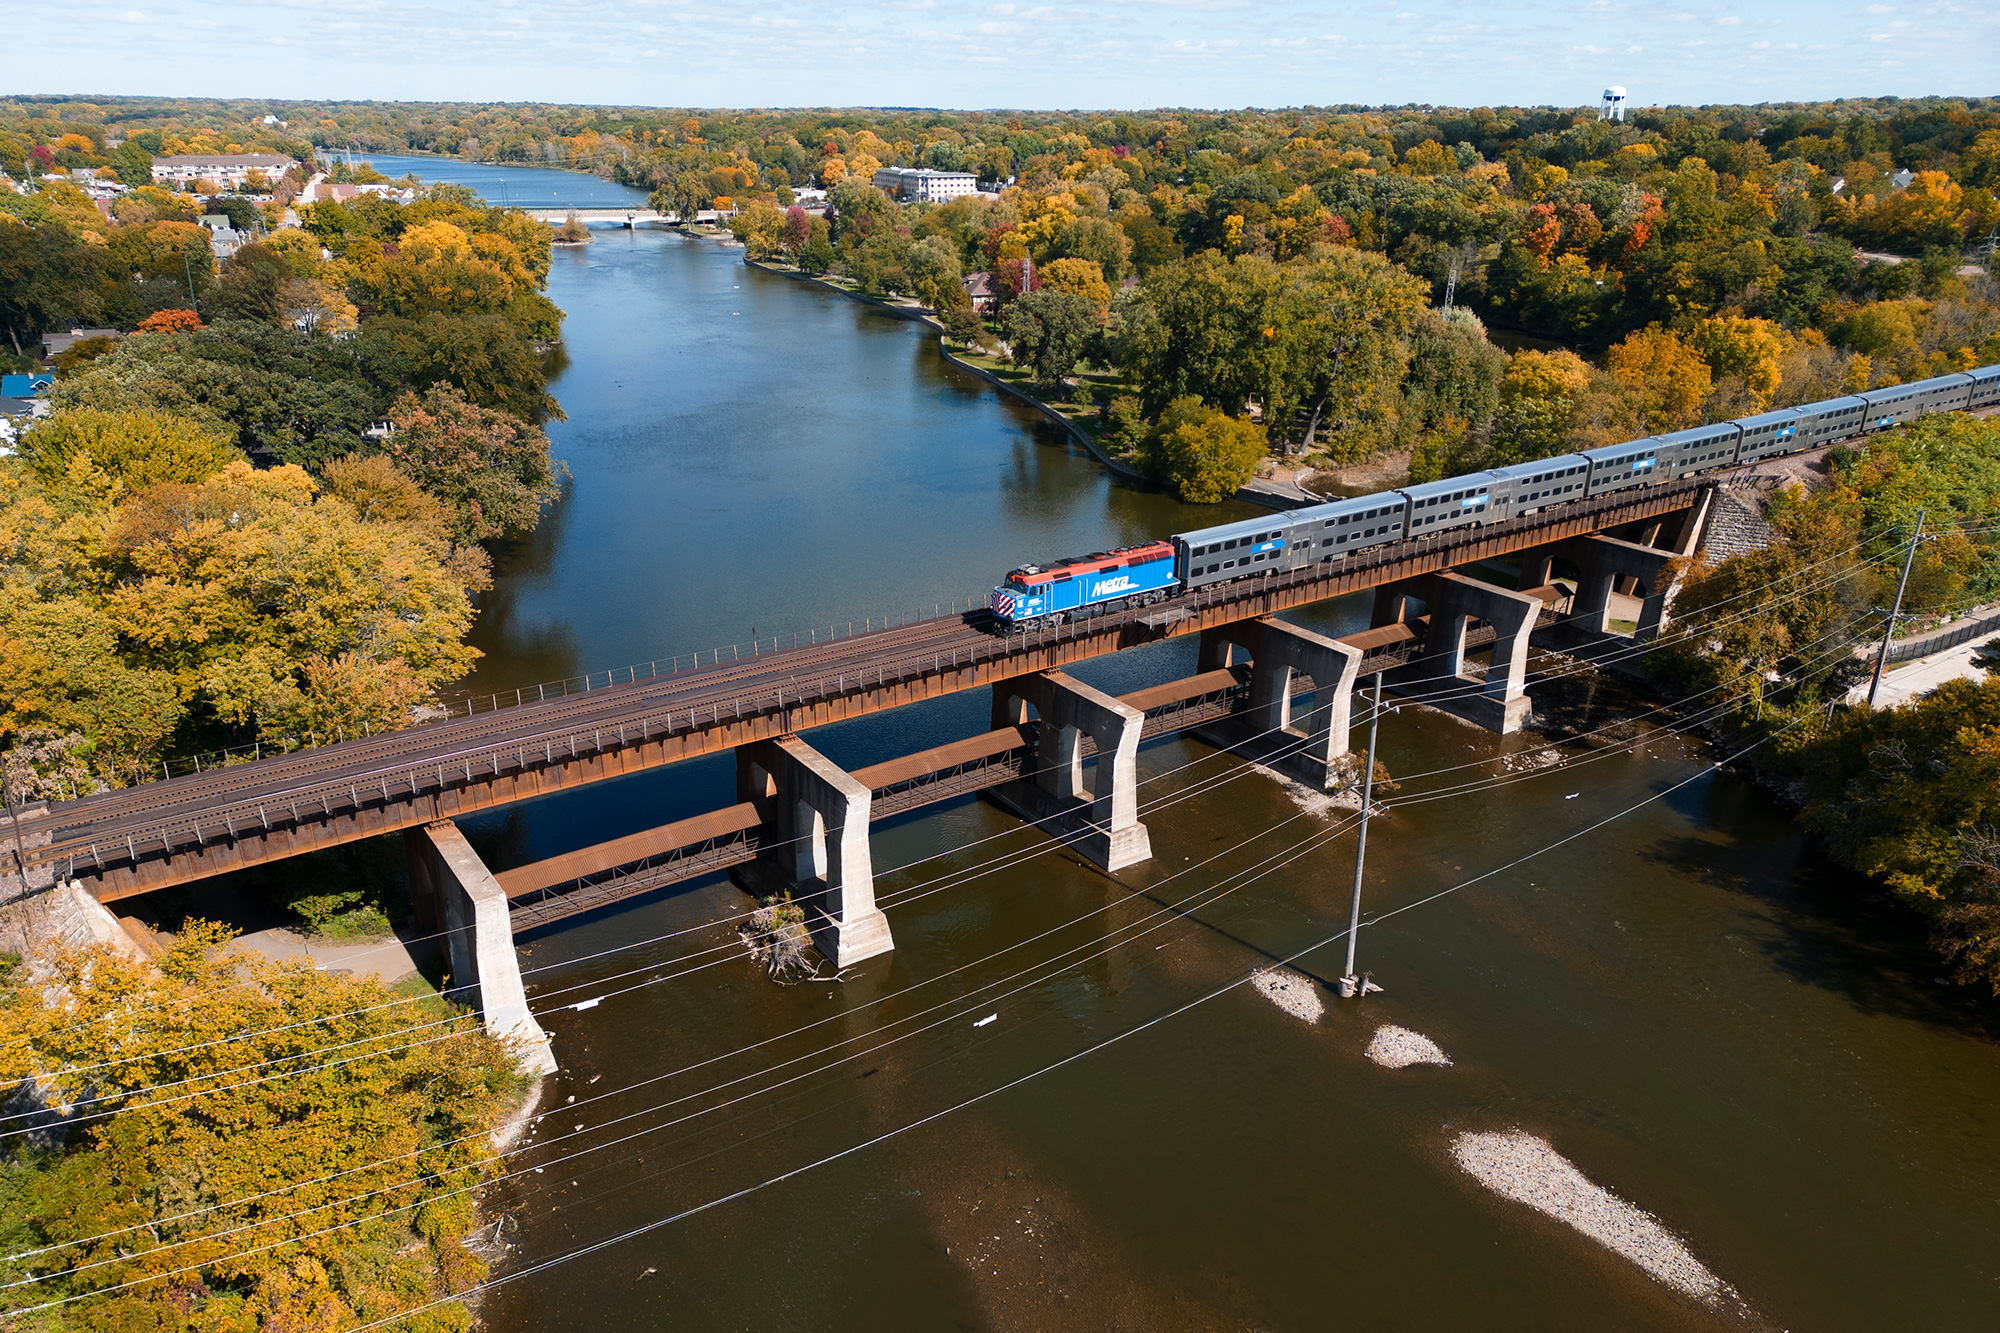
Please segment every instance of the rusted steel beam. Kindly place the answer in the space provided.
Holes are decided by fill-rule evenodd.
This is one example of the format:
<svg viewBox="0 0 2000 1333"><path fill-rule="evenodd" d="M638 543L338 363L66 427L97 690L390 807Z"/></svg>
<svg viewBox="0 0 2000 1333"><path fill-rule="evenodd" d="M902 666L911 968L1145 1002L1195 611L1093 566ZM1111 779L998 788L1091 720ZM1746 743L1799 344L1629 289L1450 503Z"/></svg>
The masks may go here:
<svg viewBox="0 0 2000 1333"><path fill-rule="evenodd" d="M1165 603L1179 618L1135 611L1001 638L940 620L937 642L886 632L877 658L828 665L825 645L801 655L768 657L756 669L797 660L802 674L783 681L739 677L743 662L682 678L662 678L339 745L232 769L51 807L49 844L30 850L27 862L82 880L109 901L359 839L570 789L1088 659L1689 509L1705 482L1585 502L1555 512L1394 546L1288 574L1210 589ZM1369 645L1372 666L1400 659L1412 646L1386 641ZM664 682L683 690L708 691L698 702L649 695ZM271 789L243 787L265 770L290 774ZM840 644L866 652L867 637ZM434 747L409 755L395 747ZM548 724L534 735L507 734Z"/></svg>

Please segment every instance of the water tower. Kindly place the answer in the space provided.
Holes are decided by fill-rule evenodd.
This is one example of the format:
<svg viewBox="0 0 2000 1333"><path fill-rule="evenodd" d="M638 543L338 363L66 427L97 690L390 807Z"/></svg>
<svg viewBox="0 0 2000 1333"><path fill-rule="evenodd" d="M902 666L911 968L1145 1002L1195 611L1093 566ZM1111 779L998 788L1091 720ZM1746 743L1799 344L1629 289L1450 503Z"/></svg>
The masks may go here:
<svg viewBox="0 0 2000 1333"><path fill-rule="evenodd" d="M1626 90L1621 86L1610 86L1603 91L1599 121L1608 120L1623 121L1623 104L1626 98Z"/></svg>

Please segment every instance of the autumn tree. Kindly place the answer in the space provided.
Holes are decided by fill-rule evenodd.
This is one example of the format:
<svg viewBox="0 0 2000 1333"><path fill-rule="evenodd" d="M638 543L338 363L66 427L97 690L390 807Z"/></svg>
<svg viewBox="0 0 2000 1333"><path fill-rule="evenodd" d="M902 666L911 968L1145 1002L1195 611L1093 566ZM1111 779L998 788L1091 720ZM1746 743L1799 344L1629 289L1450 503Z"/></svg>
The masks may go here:
<svg viewBox="0 0 2000 1333"><path fill-rule="evenodd" d="M1069 257L1054 259L1043 265L1040 271L1043 290L1068 293L1088 300L1101 309L1110 306L1112 291L1097 261Z"/></svg>
<svg viewBox="0 0 2000 1333"><path fill-rule="evenodd" d="M96 1331L195 1327L336 1328L385 1319L467 1289L486 1271L464 1243L474 1224L473 1190L497 1164L487 1134L522 1087L505 1049L468 1013L439 999L400 1000L375 980L228 948L227 929L190 920L155 962L136 961L107 947L57 946L38 985L0 977L0 1075L9 1085L33 1077L49 1100L81 1110L74 1142L6 1167L8 1256L0 1262L4 1309L72 1296L61 1327ZM467 1327L464 1309L449 1305L405 1326L445 1332Z"/></svg>
<svg viewBox="0 0 2000 1333"><path fill-rule="evenodd" d="M1698 321L1683 334L1683 341L1716 375L1733 376L1743 381L1752 398L1754 410L1763 410L1777 393L1782 383L1780 362L1791 343L1782 330L1768 320L1726 314Z"/></svg>
<svg viewBox="0 0 2000 1333"><path fill-rule="evenodd" d="M1607 352L1606 367L1623 384L1635 391L1649 430L1658 433L1700 424L1703 406L1712 383L1711 368L1698 351L1671 332L1655 324L1631 334Z"/></svg>
<svg viewBox="0 0 2000 1333"><path fill-rule="evenodd" d="M234 447L233 432L196 421L157 413L80 408L52 415L35 424L23 437L22 452L45 484L60 484L81 456L88 466L118 480L129 490L138 490L156 482L198 483L244 456Z"/></svg>
<svg viewBox="0 0 2000 1333"><path fill-rule="evenodd" d="M542 430L508 414L478 406L451 385L434 385L421 395L406 392L390 410L396 429L381 446L398 470L445 503L454 512L453 537L461 545L535 527L542 506L560 495L561 465L551 459L549 441Z"/></svg>
<svg viewBox="0 0 2000 1333"><path fill-rule="evenodd" d="M1267 453L1265 429L1251 422L1230 417L1190 395L1171 402L1140 448L1141 465L1149 474L1171 485L1182 500L1192 503L1213 503L1227 498L1252 476Z"/></svg>
<svg viewBox="0 0 2000 1333"><path fill-rule="evenodd" d="M752 199L729 219L731 234L746 246L746 259L761 260L776 254L783 242L785 217L774 204L762 199Z"/></svg>

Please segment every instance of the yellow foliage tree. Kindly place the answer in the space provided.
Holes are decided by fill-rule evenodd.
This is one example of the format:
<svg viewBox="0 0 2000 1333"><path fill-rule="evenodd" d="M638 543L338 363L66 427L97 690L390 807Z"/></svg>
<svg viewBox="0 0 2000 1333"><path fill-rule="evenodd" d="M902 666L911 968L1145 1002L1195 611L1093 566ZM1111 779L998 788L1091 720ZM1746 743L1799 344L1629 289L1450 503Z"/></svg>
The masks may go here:
<svg viewBox="0 0 2000 1333"><path fill-rule="evenodd" d="M475 1221L471 1193L496 1162L486 1137L519 1085L506 1052L470 1015L436 998L399 1002L377 981L230 949L225 928L191 920L156 962L137 962L106 947L54 949L46 985L0 984L0 1076L9 1085L33 1077L50 1101L86 1107L76 1144L15 1168L8 1223L30 1255L0 1257L0 1283L40 1282L12 1297L76 1299L60 1318L63 1329L337 1329L395 1317L466 1289L486 1268L463 1244ZM399 1326L446 1333L469 1325L464 1308L448 1305Z"/></svg>
<svg viewBox="0 0 2000 1333"><path fill-rule="evenodd" d="M1546 352L1530 350L1515 354L1509 360L1501 382L1501 394L1504 399L1529 399L1544 401L1576 397L1589 383L1589 367L1578 355L1565 350Z"/></svg>
<svg viewBox="0 0 2000 1333"><path fill-rule="evenodd" d="M22 452L45 484L59 483L70 471L79 454L88 460L89 465L117 479L130 491L159 482L196 483L204 480L233 462L245 461L232 440L233 432L209 424L152 412L110 411L78 406L55 414L36 424L22 439Z"/></svg>
<svg viewBox="0 0 2000 1333"><path fill-rule="evenodd" d="M1655 431L1678 429L1698 424L1712 381L1711 369L1699 353L1657 323L1633 332L1607 352L1607 368L1619 381L1637 392L1648 428Z"/></svg>
<svg viewBox="0 0 2000 1333"><path fill-rule="evenodd" d="M1051 260L1039 269L1042 288L1083 297L1101 307L1108 307L1112 299L1112 290L1103 275L1101 267L1096 261L1066 257Z"/></svg>
<svg viewBox="0 0 2000 1333"><path fill-rule="evenodd" d="M1772 321L1726 314L1701 320L1688 330L1682 340L1706 362L1713 373L1742 378L1759 410L1768 404L1781 386L1780 358L1790 349L1791 341Z"/></svg>

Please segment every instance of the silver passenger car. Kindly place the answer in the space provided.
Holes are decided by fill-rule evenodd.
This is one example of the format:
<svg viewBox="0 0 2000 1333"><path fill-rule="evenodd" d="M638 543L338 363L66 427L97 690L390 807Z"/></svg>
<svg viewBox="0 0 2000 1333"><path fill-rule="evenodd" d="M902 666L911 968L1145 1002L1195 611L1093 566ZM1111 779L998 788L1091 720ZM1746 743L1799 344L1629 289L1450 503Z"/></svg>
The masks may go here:
<svg viewBox="0 0 2000 1333"><path fill-rule="evenodd" d="M1392 491L1338 500L1287 512L1291 547L1299 563L1326 561L1403 537L1407 508L1405 497Z"/></svg>
<svg viewBox="0 0 2000 1333"><path fill-rule="evenodd" d="M1490 475L1484 472L1405 487L1396 492L1408 500L1408 536L1420 539L1458 528L1494 521Z"/></svg>
<svg viewBox="0 0 2000 1333"><path fill-rule="evenodd" d="M1189 589L1260 573L1267 573L1294 567L1288 547L1287 514L1275 513L1176 535L1170 539L1176 547L1176 568L1183 585Z"/></svg>
<svg viewBox="0 0 2000 1333"><path fill-rule="evenodd" d="M1670 478L1660 476L1661 469L1657 441L1649 438L1583 451L1583 456L1589 461L1590 469L1585 496L1592 497L1638 487L1649 486Z"/></svg>
<svg viewBox="0 0 2000 1333"><path fill-rule="evenodd" d="M1589 471L1589 460L1581 454L1569 454L1492 470L1482 475L1489 480L1491 496L1489 521L1524 515L1551 506L1582 498L1585 494Z"/></svg>

